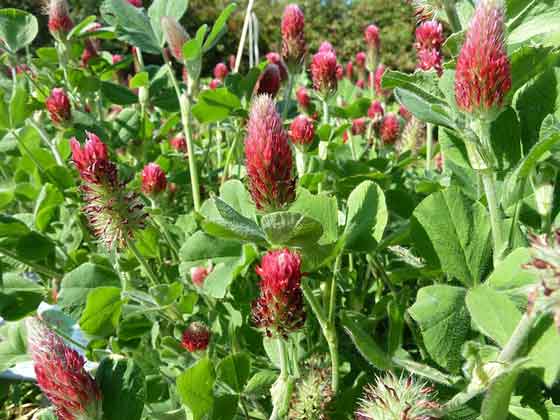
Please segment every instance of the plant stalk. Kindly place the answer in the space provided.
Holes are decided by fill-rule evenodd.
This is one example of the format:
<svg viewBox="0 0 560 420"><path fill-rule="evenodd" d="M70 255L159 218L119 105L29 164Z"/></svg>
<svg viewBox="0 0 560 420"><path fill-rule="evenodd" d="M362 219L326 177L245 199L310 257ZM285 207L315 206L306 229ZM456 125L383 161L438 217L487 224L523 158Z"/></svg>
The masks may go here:
<svg viewBox="0 0 560 420"><path fill-rule="evenodd" d="M31 118L29 118L28 121L31 126L39 133L39 135L49 148L58 166L64 166L64 162L61 157L59 152L55 146L50 140L44 130Z"/></svg>
<svg viewBox="0 0 560 420"><path fill-rule="evenodd" d="M490 218L492 233L494 248L493 258L495 267L502 261L505 248L505 242L503 234L502 218L500 212L499 205L497 199L495 180L493 171L488 169L481 171L481 176L484 189L487 200L488 207Z"/></svg>
<svg viewBox="0 0 560 420"><path fill-rule="evenodd" d="M152 270L148 263L144 257L140 252L134 243L134 241L130 239L127 239L127 245L134 255L139 263L142 267L146 273L153 287L158 285L158 281L156 276Z"/></svg>
<svg viewBox="0 0 560 420"><path fill-rule="evenodd" d="M293 74L290 72L288 76L288 84L284 93L283 104L282 114L282 118L283 122L287 117L288 113L288 107L291 94L293 87L293 83L295 78Z"/></svg>
<svg viewBox="0 0 560 420"><path fill-rule="evenodd" d="M511 363L519 353L523 346L525 344L534 324L536 317L535 313L525 313L519 322L508 342L504 347L498 357L498 361L504 363Z"/></svg>
<svg viewBox="0 0 560 420"><path fill-rule="evenodd" d="M430 172L432 168L433 152L433 126L431 123L427 123L426 126L426 172Z"/></svg>

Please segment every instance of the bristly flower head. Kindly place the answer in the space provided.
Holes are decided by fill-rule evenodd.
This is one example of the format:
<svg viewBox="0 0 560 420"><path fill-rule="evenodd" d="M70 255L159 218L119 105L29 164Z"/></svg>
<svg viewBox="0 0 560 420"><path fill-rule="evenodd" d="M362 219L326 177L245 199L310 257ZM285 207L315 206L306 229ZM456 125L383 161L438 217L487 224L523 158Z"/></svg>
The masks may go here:
<svg viewBox="0 0 560 420"><path fill-rule="evenodd" d="M177 61L181 62L183 59L183 45L187 42L189 38L187 33L181 25L175 18L166 16L161 18L161 22L164 35L169 47L171 53Z"/></svg>
<svg viewBox="0 0 560 420"><path fill-rule="evenodd" d="M167 182L165 173L158 164L154 163L149 163L144 167L141 175L142 181L142 190L145 194L152 195L156 195L166 190Z"/></svg>
<svg viewBox="0 0 560 420"><path fill-rule="evenodd" d="M380 129L380 137L384 144L394 144L398 137L400 133L400 125L399 118L394 114L387 114L383 119Z"/></svg>
<svg viewBox="0 0 560 420"><path fill-rule="evenodd" d="M311 64L311 73L314 89L318 91L322 96L327 97L336 91L338 86L337 71L338 65L336 55L330 51L321 51L321 50L313 56Z"/></svg>
<svg viewBox="0 0 560 420"><path fill-rule="evenodd" d="M369 72L374 71L377 67L379 59L380 49L380 42L379 29L376 25L370 24L365 28L364 33L364 38L366 43L367 49L367 68Z"/></svg>
<svg viewBox="0 0 560 420"><path fill-rule="evenodd" d="M286 338L288 334L301 328L305 321L305 315L301 285L301 260L298 254L287 249L270 251L261 259L261 265L255 269L261 279L260 286L260 297L252 304L252 318L255 325L259 328L265 329L267 335Z"/></svg>
<svg viewBox="0 0 560 420"><path fill-rule="evenodd" d="M421 121L413 117L412 116L407 123L399 140L396 145L397 153L402 153L406 151L410 151L414 156L418 153L420 149L423 145L425 137L425 127Z"/></svg>
<svg viewBox="0 0 560 420"><path fill-rule="evenodd" d="M278 66L274 64L269 63L261 74L255 86L255 95L261 95L266 94L273 98L274 98L280 89L281 85L281 74Z"/></svg>
<svg viewBox="0 0 560 420"><path fill-rule="evenodd" d="M60 88L54 88L45 103L47 109L49 113L51 121L56 124L62 124L70 120L72 115L71 112L71 106L70 101L64 89Z"/></svg>
<svg viewBox="0 0 560 420"><path fill-rule="evenodd" d="M351 129L352 135L356 136L361 135L365 133L367 127L365 118L357 118L352 121L352 125Z"/></svg>
<svg viewBox="0 0 560 420"><path fill-rule="evenodd" d="M505 22L503 0L481 0L478 5L466 36L466 40L462 48L457 62L455 86L455 93L458 105L463 111L491 121L497 117L507 94L511 87L511 78L510 65L504 42Z"/></svg>
<svg viewBox="0 0 560 420"><path fill-rule="evenodd" d="M306 53L306 46L304 32L305 19L302 10L295 4L291 4L285 7L281 25L282 39L282 57L292 72L296 71L303 62L304 57Z"/></svg>
<svg viewBox="0 0 560 420"><path fill-rule="evenodd" d="M69 8L67 0L45 0L45 11L48 16L48 27L53 37L60 41L64 41L65 37L72 29L74 25L69 13Z"/></svg>
<svg viewBox="0 0 560 420"><path fill-rule="evenodd" d="M283 128L281 119L276 109L273 99L268 95L258 95L253 101L251 108L247 129L247 135L245 142L246 168L249 180L249 188L254 202L259 209L270 210L278 209L293 201L295 194L295 182L292 176L292 154L287 135Z"/></svg>
<svg viewBox="0 0 560 420"><path fill-rule="evenodd" d="M307 109L309 107L310 103L310 98L306 88L302 86L297 89L296 94L296 98L299 104L303 109Z"/></svg>
<svg viewBox="0 0 560 420"><path fill-rule="evenodd" d="M365 68L366 64L366 61L367 57L365 52L361 51L357 53L355 57L356 65L359 68Z"/></svg>
<svg viewBox="0 0 560 420"><path fill-rule="evenodd" d="M182 345L187 351L192 352L203 351L207 349L210 340L211 334L209 329L204 323L200 322L191 322L187 328L184 332L182 338Z"/></svg>
<svg viewBox="0 0 560 420"><path fill-rule="evenodd" d="M84 368L85 361L83 357L69 347L41 321L35 318L30 318L27 322L29 351L33 360L38 385L55 408L58 418L62 420L77 420L81 419L98 420L103 419L102 406L102 397L100 389L95 381Z"/></svg>
<svg viewBox="0 0 560 420"><path fill-rule="evenodd" d="M118 179L118 174L116 165L108 159L107 147L94 133L87 133L88 139L83 149L75 138L71 139L72 158L84 182L81 187L85 203L84 212L95 236L102 240L109 249L115 245L121 248L125 246L127 240L133 237L136 230L144 228L144 223L146 216L143 205L136 193L126 191L125 184Z"/></svg>
<svg viewBox="0 0 560 420"><path fill-rule="evenodd" d="M414 45L417 51L418 67L422 70L427 71L432 69L436 70L440 77L443 72L443 65L442 67L443 57L441 52L441 48L444 41L443 30L441 23L434 21L425 21L418 26L415 33L416 37L416 41Z"/></svg>
<svg viewBox="0 0 560 420"><path fill-rule="evenodd" d="M228 67L222 62L218 62L214 68L213 73L215 79L220 79L218 80L222 81L226 78L229 73Z"/></svg>
<svg viewBox="0 0 560 420"><path fill-rule="evenodd" d="M290 129L290 137L293 143L300 146L304 146L308 145L312 143L314 138L315 132L313 121L305 115L298 115L292 122Z"/></svg>
<svg viewBox="0 0 560 420"><path fill-rule="evenodd" d="M296 382L290 406L289 419L308 420L330 420L333 409L332 404L333 400L333 396L331 384L331 372L329 367L320 359L313 357L310 361L306 363L306 374Z"/></svg>
<svg viewBox="0 0 560 420"><path fill-rule="evenodd" d="M398 378L391 372L383 377L377 376L375 384L366 386L365 390L358 409L356 413L356 420L431 420L439 418L432 414L432 410L439 408L440 406L437 402L433 400L435 391L424 382L417 382L411 375L407 378L402 377Z"/></svg>

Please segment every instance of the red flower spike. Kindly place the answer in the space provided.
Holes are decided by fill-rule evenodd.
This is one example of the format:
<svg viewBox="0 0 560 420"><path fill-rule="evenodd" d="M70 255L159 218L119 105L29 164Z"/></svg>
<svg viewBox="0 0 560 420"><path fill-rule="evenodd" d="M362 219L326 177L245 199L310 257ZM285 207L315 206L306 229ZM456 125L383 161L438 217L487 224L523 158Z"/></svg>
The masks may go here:
<svg viewBox="0 0 560 420"><path fill-rule="evenodd" d="M371 104L368 110L368 117L373 120L380 120L384 115L384 110L383 106L380 101L374 100Z"/></svg>
<svg viewBox="0 0 560 420"><path fill-rule="evenodd" d="M185 139L183 135L177 135L170 140L170 145L175 151L183 153L187 153L187 144Z"/></svg>
<svg viewBox="0 0 560 420"><path fill-rule="evenodd" d="M273 64L268 64L260 76L255 86L255 94L257 95L266 94L272 97L275 97L279 90L281 85L281 76L280 71L277 65Z"/></svg>
<svg viewBox="0 0 560 420"><path fill-rule="evenodd" d="M302 64L307 50L304 33L305 20L302 10L295 4L289 4L284 10L281 26L282 40L282 56L284 60L293 71Z"/></svg>
<svg viewBox="0 0 560 420"><path fill-rule="evenodd" d="M211 335L210 331L207 326L203 323L199 322L192 322L183 333L182 340L182 347L191 352L205 351L208 347Z"/></svg>
<svg viewBox="0 0 560 420"><path fill-rule="evenodd" d="M306 316L303 301L303 295L301 289L301 260L298 254L287 249L270 251L262 258L261 263L255 270L261 279L260 286L260 297L252 303L252 318L255 325L259 328L263 328L269 337L273 336L287 338L288 334L303 327Z"/></svg>
<svg viewBox="0 0 560 420"><path fill-rule="evenodd" d="M428 49L433 49L440 50L445 40L441 23L434 21L425 21L418 26L415 32L416 41L414 45L417 50Z"/></svg>
<svg viewBox="0 0 560 420"><path fill-rule="evenodd" d="M102 396L99 387L95 381L84 368L85 362L84 358L71 348L66 345L59 336L55 335L43 322L35 318L27 320L28 334L28 349L34 362L34 367L39 387L55 408L58 418L62 420L69 420L84 419L99 420L103 419L102 406Z"/></svg>
<svg viewBox="0 0 560 420"><path fill-rule="evenodd" d="M365 52L361 51L356 54L355 59L357 67L362 68L362 69L365 68L366 62L366 56Z"/></svg>
<svg viewBox="0 0 560 420"><path fill-rule="evenodd" d="M218 80L222 81L226 78L229 73L229 71L227 67L224 63L220 62L214 67L213 74L215 79L220 79Z"/></svg>
<svg viewBox="0 0 560 420"><path fill-rule="evenodd" d="M372 49L379 50L380 48L380 32L378 27L374 24L370 24L365 28L364 33L364 39L368 48L368 49Z"/></svg>
<svg viewBox="0 0 560 420"><path fill-rule="evenodd" d="M48 16L48 28L52 35L58 40L63 41L68 33L71 31L74 26L73 22L69 14L69 6L67 0L47 0L45 9Z"/></svg>
<svg viewBox="0 0 560 420"><path fill-rule="evenodd" d="M310 98L306 88L302 86L297 89L296 94L296 98L299 104L303 109L307 109L309 107L310 103Z"/></svg>
<svg viewBox="0 0 560 420"><path fill-rule="evenodd" d="M458 106L463 111L488 120L493 120L497 115L511 86L511 78L510 63L508 58L504 41L505 25L504 7L502 0L481 0L478 5L466 36L466 40L461 50L457 63L455 85L455 94Z"/></svg>
<svg viewBox="0 0 560 420"><path fill-rule="evenodd" d="M149 163L144 167L141 175L142 181L142 190L145 194L150 195L156 195L166 190L167 183L166 176L164 172L159 165L153 163Z"/></svg>
<svg viewBox="0 0 560 420"><path fill-rule="evenodd" d="M108 182L111 183L117 181L114 179L116 168L108 159L107 147L99 138L96 134L87 132L87 142L82 149L79 142L74 138L70 140L70 144L72 152L72 158L79 172L82 179L87 182L96 183Z"/></svg>
<svg viewBox="0 0 560 420"><path fill-rule="evenodd" d="M70 120L71 118L71 108L70 101L67 95L63 89L59 88L54 88L45 103L47 109L49 113L51 121L56 124L61 124Z"/></svg>
<svg viewBox="0 0 560 420"><path fill-rule="evenodd" d="M380 137L384 144L394 144L396 141L400 133L400 124L399 120L397 116L393 114L387 114L384 118L381 125L380 130Z"/></svg>
<svg viewBox="0 0 560 420"><path fill-rule="evenodd" d="M247 135L245 143L246 168L249 180L249 189L254 202L259 209L270 210L278 209L293 201L295 194L295 182L292 176L292 151L289 144L287 135L283 128L281 119L276 109L273 99L268 95L257 95L252 104L247 129Z"/></svg>
<svg viewBox="0 0 560 420"><path fill-rule="evenodd" d="M278 68L280 72L280 78L282 82L288 79L288 70L285 63L284 62L279 54L275 52L270 52L266 54L267 61L271 64L275 64Z"/></svg>
<svg viewBox="0 0 560 420"><path fill-rule="evenodd" d="M169 47L170 52L177 61L183 61L183 45L188 41L188 35L185 30L175 18L171 17L162 17L161 22L164 35Z"/></svg>
<svg viewBox="0 0 560 420"><path fill-rule="evenodd" d="M361 135L365 133L367 127L365 118L357 118L352 121L352 124L351 131L354 136Z"/></svg>
<svg viewBox="0 0 560 420"><path fill-rule="evenodd" d="M337 73L338 65L336 55L332 52L326 52L320 51L313 56L311 64L311 73L314 89L316 90L325 97L335 92L337 88Z"/></svg>
<svg viewBox="0 0 560 420"><path fill-rule="evenodd" d="M312 143L315 134L315 130L313 122L311 119L304 115L298 115L292 122L290 129L290 138L294 144L302 146L308 145Z"/></svg>
<svg viewBox="0 0 560 420"><path fill-rule="evenodd" d="M320 44L318 51L320 53L331 53L335 55L336 58L336 52L333 46L330 42L326 41L325 41Z"/></svg>

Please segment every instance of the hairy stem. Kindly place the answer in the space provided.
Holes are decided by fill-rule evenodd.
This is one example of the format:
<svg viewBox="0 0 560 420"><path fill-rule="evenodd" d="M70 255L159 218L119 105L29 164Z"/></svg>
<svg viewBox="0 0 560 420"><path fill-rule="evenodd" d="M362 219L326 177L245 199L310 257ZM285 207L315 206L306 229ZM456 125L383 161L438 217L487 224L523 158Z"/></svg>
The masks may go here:
<svg viewBox="0 0 560 420"><path fill-rule="evenodd" d="M506 247L503 232L502 219L497 198L495 180L493 171L489 170L485 170L480 173L487 201L490 218L492 233L494 248L494 252L493 256L494 260L494 268L503 260L503 253Z"/></svg>
<svg viewBox="0 0 560 420"><path fill-rule="evenodd" d="M525 313L519 322L508 342L502 350L498 358L498 361L504 363L511 363L519 353L523 346L525 344L534 324L536 317L534 313L531 314Z"/></svg>
<svg viewBox="0 0 560 420"><path fill-rule="evenodd" d="M431 123L427 123L426 126L426 172L430 172L432 168L433 152L433 126Z"/></svg>

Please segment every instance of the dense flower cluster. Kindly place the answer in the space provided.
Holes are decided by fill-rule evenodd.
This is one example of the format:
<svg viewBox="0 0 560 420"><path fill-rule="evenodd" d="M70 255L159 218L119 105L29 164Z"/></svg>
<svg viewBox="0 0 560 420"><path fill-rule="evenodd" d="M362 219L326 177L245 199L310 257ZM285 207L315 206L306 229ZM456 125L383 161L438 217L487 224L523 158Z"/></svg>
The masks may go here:
<svg viewBox="0 0 560 420"><path fill-rule="evenodd" d="M276 336L286 338L289 333L300 329L303 325L306 317L303 302L303 295L301 289L301 260L298 254L286 249L270 251L262 258L261 263L256 270L261 279L260 286L260 297L252 304L252 320L257 327L265 329L267 336Z"/></svg>
<svg viewBox="0 0 560 420"><path fill-rule="evenodd" d="M258 208L267 210L280 208L294 200L295 194L295 181L292 176L292 154L287 135L283 128L281 119L276 109L273 99L268 95L259 95L253 101L249 118L245 143L246 168L249 179L249 187L253 200Z"/></svg>
<svg viewBox="0 0 560 420"><path fill-rule="evenodd" d="M156 195L166 190L167 183L166 176L164 172L158 164L154 163L149 163L144 167L141 175L142 181L142 190L145 194L152 195Z"/></svg>
<svg viewBox="0 0 560 420"><path fill-rule="evenodd" d="M462 48L457 62L455 86L455 94L458 106L464 111L490 120L494 119L502 106L505 98L511 87L511 76L510 65L504 41L505 23L503 0L481 0L478 5L468 30L465 43Z"/></svg>
<svg viewBox="0 0 560 420"><path fill-rule="evenodd" d="M302 146L308 145L312 143L315 134L315 130L313 122L311 119L304 115L298 115L292 122L290 128L290 138L294 144Z"/></svg>
<svg viewBox="0 0 560 420"><path fill-rule="evenodd" d="M292 71L296 71L298 67L302 65L306 50L306 46L304 34L304 28L305 20L302 10L295 4L291 4L285 7L281 25L282 39L282 57Z"/></svg>
<svg viewBox="0 0 560 420"><path fill-rule="evenodd" d="M206 350L209 344L211 336L210 330L204 323L200 322L191 322L188 326L183 333L182 338L182 347L191 353Z"/></svg>
<svg viewBox="0 0 560 420"><path fill-rule="evenodd" d="M84 368L85 362L84 358L73 349L69 347L41 321L35 318L30 318L27 323L28 349L33 361L38 385L53 405L60 420L74 420L78 419L99 420L103 419L102 404L102 397L100 389L95 381Z"/></svg>
<svg viewBox="0 0 560 420"><path fill-rule="evenodd" d="M443 71L442 63L443 61L441 50L444 40L442 24L436 21L425 21L418 26L415 33L416 41L414 45L417 51L418 65L419 68L426 71L432 69L436 70L439 76Z"/></svg>
<svg viewBox="0 0 560 420"><path fill-rule="evenodd" d="M319 51L313 56L311 64L311 75L314 89L318 91L321 95L325 97L333 93L337 90L338 82L337 72L338 68L337 58L330 44L323 43Z"/></svg>
<svg viewBox="0 0 560 420"><path fill-rule="evenodd" d="M364 38L366 43L367 49L367 62L366 64L368 71L372 72L377 68L379 60L380 46L380 33L379 29L376 25L370 24L365 28L364 33Z"/></svg>
<svg viewBox="0 0 560 420"><path fill-rule="evenodd" d="M70 120L72 116L71 107L70 101L64 89L60 88L54 88L45 103L47 110L48 110L51 121L56 124L62 124Z"/></svg>
<svg viewBox="0 0 560 420"><path fill-rule="evenodd" d="M325 364L316 358L312 358L309 362L305 364L305 376L299 379L296 383L290 406L289 418L301 420L330 420L332 415L333 392L331 386L331 370L323 365Z"/></svg>
<svg viewBox="0 0 560 420"><path fill-rule="evenodd" d="M431 420L439 418L432 414L432 410L440 406L433 398L434 390L425 383L416 381L412 376L397 378L394 374L390 373L382 377L377 377L375 384L367 386L365 390L358 409L356 413L356 420L374 420L383 419L416 420Z"/></svg>
<svg viewBox="0 0 560 420"><path fill-rule="evenodd" d="M261 74L255 86L255 95L261 95L265 94L270 96L274 98L280 89L281 85L281 74L279 68L276 64L269 64L265 68Z"/></svg>
<svg viewBox="0 0 560 420"><path fill-rule="evenodd" d="M71 139L72 158L84 182L81 188L86 204L83 210L96 237L100 239L110 248L115 245L123 248L128 239L133 237L134 231L143 228L146 216L143 205L136 193L125 191L125 184L118 179L118 173L116 165L109 160L106 146L94 133L87 133L88 138L83 148L75 138Z"/></svg>
<svg viewBox="0 0 560 420"><path fill-rule="evenodd" d="M48 28L51 33L56 39L63 40L66 35L71 31L74 25L69 13L69 8L67 0L46 0L45 10L48 17Z"/></svg>
<svg viewBox="0 0 560 420"><path fill-rule="evenodd" d="M414 156L418 153L424 143L426 133L424 124L419 120L413 117L406 123L406 124L404 129L396 146L398 152L402 153L406 151L410 151Z"/></svg>
<svg viewBox="0 0 560 420"><path fill-rule="evenodd" d="M384 144L394 144L398 138L400 131L400 122L398 117L394 114L387 114L383 119L380 127L379 132L380 137Z"/></svg>

